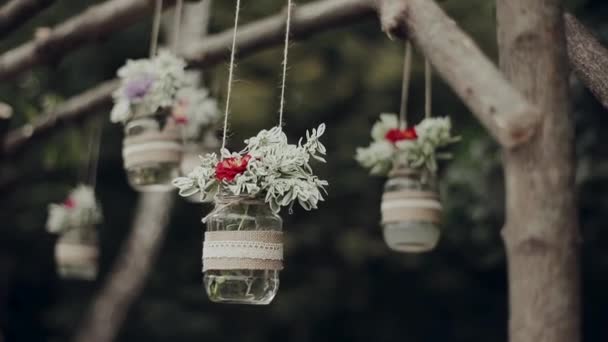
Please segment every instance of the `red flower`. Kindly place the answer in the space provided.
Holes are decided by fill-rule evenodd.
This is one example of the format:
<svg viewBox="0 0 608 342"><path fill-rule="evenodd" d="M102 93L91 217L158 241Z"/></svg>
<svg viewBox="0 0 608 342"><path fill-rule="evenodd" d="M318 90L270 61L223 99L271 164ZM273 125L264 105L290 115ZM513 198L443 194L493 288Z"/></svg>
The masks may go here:
<svg viewBox="0 0 608 342"><path fill-rule="evenodd" d="M75 208L76 204L74 200L72 198L68 198L63 202L63 206L69 209L71 209Z"/></svg>
<svg viewBox="0 0 608 342"><path fill-rule="evenodd" d="M237 175L241 174L246 171L248 163L251 158L251 155L246 155L242 157L233 157L224 159L219 162L216 166L216 179L220 181L224 181L225 180L229 182L234 180Z"/></svg>
<svg viewBox="0 0 608 342"><path fill-rule="evenodd" d="M174 107L172 113L175 123L179 125L183 125L188 123L188 118L185 114L188 104L186 100L180 99Z"/></svg>
<svg viewBox="0 0 608 342"><path fill-rule="evenodd" d="M395 143L402 140L414 140L418 138L416 131L414 127L411 127L404 130L399 130L401 129L395 128L390 130L386 133L385 138L394 144Z"/></svg>
<svg viewBox="0 0 608 342"><path fill-rule="evenodd" d="M174 115L174 120L176 124L180 125L184 125L188 123L188 117L181 115Z"/></svg>

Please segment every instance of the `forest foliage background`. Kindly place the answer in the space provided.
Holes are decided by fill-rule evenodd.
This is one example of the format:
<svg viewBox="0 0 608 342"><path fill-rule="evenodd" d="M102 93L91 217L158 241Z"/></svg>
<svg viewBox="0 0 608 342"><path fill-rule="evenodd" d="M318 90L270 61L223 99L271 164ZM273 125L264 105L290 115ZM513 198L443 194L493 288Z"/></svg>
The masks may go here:
<svg viewBox="0 0 608 342"><path fill-rule="evenodd" d="M434 115L450 115L463 141L452 149L456 157L441 168L441 185L445 214L442 239L436 251L416 256L390 252L383 243L378 222L383 179L371 177L353 161L355 147L368 144L371 125L381 113L399 110L403 43L385 38L374 19L314 36L291 45L287 95L286 132L294 139L321 122L327 122L328 165L319 165L321 175L330 181L329 195L318 211L283 213L287 235L286 268L281 275L281 289L275 301L267 308L211 304L201 285L201 250L203 226L199 219L211 208L179 200L170 220L168 235L141 297L135 302L119 335L118 341L370 341L506 341L508 314L505 257L500 231L503 221L504 194L499 150L446 84L435 78ZM86 161L89 124L71 127L0 166L0 180L17 172L20 178L0 191L0 328L7 341L64 341L70 338L116 257L131 224L137 194L128 187L121 164L121 126L110 124L106 107L97 188L106 218L101 228L101 279L94 283L58 279L52 255L55 238L44 230L48 202L60 201L78 180ZM601 139L608 128L608 114L572 76L577 158L577 173L583 241L584 327L585 341L607 341L608 289L608 196L608 154ZM35 119L44 110L104 80L110 79L127 58L141 58L147 54L150 20L142 21L115 35L68 54L66 58L25 73L13 81L0 83L0 99L15 109L14 128ZM239 150L244 139L277 122L281 51L280 46L238 61L229 146ZM444 0L442 6L489 55L496 59L495 9L493 0ZM1 52L31 38L36 27L54 25L100 1L66 0L58 2L0 44ZM603 0L568 0L567 6L608 44L608 3ZM242 1L242 24L277 12L285 5L281 0ZM410 99L410 113L421 114L423 106L423 58L416 56ZM210 32L218 32L231 27L234 7L232 1L214 1ZM224 99L227 63L203 71L206 84L217 98Z"/></svg>

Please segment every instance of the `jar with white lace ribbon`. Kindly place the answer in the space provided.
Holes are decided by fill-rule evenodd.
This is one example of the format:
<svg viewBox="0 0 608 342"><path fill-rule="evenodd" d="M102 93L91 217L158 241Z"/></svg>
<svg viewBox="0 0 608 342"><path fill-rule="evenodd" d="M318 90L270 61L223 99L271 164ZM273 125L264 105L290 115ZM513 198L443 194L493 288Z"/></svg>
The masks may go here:
<svg viewBox="0 0 608 342"><path fill-rule="evenodd" d="M383 233L385 241L390 248L396 251L403 252L417 253L432 250L438 242L440 234L439 225L441 217L441 206L437 186L436 175L425 169L421 170L404 167L395 167L389 175L389 179L385 185L381 206Z"/></svg>
<svg viewBox="0 0 608 342"><path fill-rule="evenodd" d="M169 114L163 112L153 116L137 116L126 122L124 130L125 134L122 151L124 164L131 187L138 191L169 191L173 189L171 180L179 175L182 155L182 146L179 131Z"/></svg>
<svg viewBox="0 0 608 342"><path fill-rule="evenodd" d="M55 259L59 276L63 278L87 280L94 280L98 272L98 237L95 225L89 225L70 229L61 235L55 247Z"/></svg>
<svg viewBox="0 0 608 342"><path fill-rule="evenodd" d="M269 304L275 296L279 287L279 272L283 266L282 219L261 199L242 196L230 196L221 192L217 197L215 209L205 220L207 227L203 249L203 267L205 288L209 298L214 302L248 304Z"/></svg>

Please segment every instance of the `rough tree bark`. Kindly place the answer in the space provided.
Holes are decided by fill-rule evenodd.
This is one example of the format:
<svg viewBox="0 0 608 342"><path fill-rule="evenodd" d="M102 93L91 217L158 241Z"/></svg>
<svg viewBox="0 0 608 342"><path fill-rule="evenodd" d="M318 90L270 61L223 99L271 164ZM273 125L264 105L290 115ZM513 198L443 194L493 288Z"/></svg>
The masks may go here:
<svg viewBox="0 0 608 342"><path fill-rule="evenodd" d="M578 77L603 105L608 110L608 48L604 47L585 26L581 23L571 14L566 14L565 17L569 58L572 66Z"/></svg>
<svg viewBox="0 0 608 342"><path fill-rule="evenodd" d="M25 23L29 19L52 4L55 0L11 0L0 8L0 38L3 38Z"/></svg>
<svg viewBox="0 0 608 342"><path fill-rule="evenodd" d="M103 287L97 295L91 308L85 317L85 320L77 332L75 342L109 342L114 339L124 320L133 301L141 291L153 262L164 238L175 194L171 192L167 193L145 193L140 196L139 203L136 210L136 217L133 223L132 230Z"/></svg>
<svg viewBox="0 0 608 342"><path fill-rule="evenodd" d="M574 183L575 162L573 148L574 139L568 92L568 70L561 0L497 0L498 36L501 67L512 82L533 103L541 109L543 118L541 127L530 141L514 149L504 149L504 163L506 182L506 222L502 234L506 246L509 278L510 310L509 334L511 342L580 342L580 305L579 232Z"/></svg>

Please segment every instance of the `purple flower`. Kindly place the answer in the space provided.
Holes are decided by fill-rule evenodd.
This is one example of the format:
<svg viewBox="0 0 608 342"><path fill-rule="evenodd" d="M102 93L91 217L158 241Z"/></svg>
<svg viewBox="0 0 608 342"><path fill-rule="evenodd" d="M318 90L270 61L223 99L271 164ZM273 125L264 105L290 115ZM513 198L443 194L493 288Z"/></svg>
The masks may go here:
<svg viewBox="0 0 608 342"><path fill-rule="evenodd" d="M142 99L146 95L150 89L154 81L154 77L148 74L142 74L137 77L132 79L125 85L124 92L125 96L131 101Z"/></svg>

